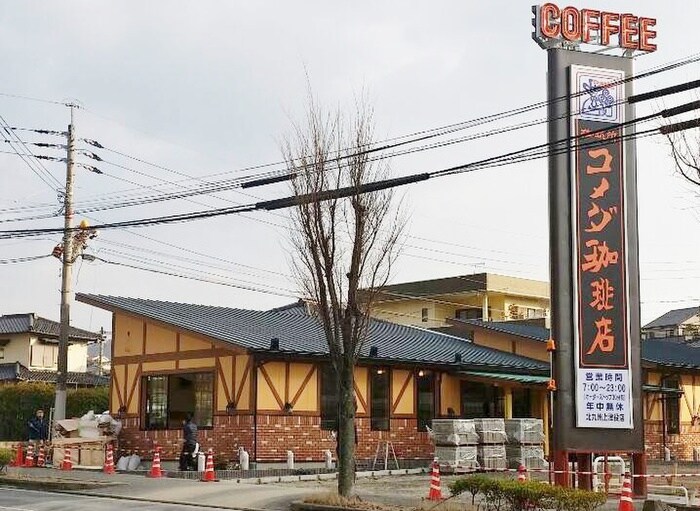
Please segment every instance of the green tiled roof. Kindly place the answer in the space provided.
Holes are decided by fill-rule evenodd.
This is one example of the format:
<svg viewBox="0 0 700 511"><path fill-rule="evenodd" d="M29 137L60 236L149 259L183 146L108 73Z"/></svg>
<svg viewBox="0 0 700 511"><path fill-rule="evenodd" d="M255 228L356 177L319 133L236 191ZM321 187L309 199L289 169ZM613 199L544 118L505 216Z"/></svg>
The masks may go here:
<svg viewBox="0 0 700 511"><path fill-rule="evenodd" d="M526 374L518 374L500 373L476 371L461 371L460 374L475 377L482 377L488 379L494 379L498 380L518 383L526 385L540 385L547 384L549 380L549 376L545 376Z"/></svg>

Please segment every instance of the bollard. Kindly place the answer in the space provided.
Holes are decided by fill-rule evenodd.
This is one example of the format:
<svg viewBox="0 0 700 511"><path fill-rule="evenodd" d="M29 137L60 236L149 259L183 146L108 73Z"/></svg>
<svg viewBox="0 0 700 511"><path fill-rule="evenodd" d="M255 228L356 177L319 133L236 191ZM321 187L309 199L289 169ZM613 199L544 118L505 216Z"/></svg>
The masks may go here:
<svg viewBox="0 0 700 511"><path fill-rule="evenodd" d="M671 461L671 451L668 447L664 447L664 461Z"/></svg>
<svg viewBox="0 0 700 511"><path fill-rule="evenodd" d="M289 450L287 452L287 468L291 470L295 469L294 468L294 455L293 451Z"/></svg>
<svg viewBox="0 0 700 511"><path fill-rule="evenodd" d="M333 469L334 467L332 453L330 450L325 450L323 454L324 458L325 468L328 469Z"/></svg>
<svg viewBox="0 0 700 511"><path fill-rule="evenodd" d="M197 455L197 471L200 472L204 472L206 465L206 454L202 451L200 451Z"/></svg>
<svg viewBox="0 0 700 511"><path fill-rule="evenodd" d="M249 455L242 446L239 449L239 462L241 470L249 470Z"/></svg>

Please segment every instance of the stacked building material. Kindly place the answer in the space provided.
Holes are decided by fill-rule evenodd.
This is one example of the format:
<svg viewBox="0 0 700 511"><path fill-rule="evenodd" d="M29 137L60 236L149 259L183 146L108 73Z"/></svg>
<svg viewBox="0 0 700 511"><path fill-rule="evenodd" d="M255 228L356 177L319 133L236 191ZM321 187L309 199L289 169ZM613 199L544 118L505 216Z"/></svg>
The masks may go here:
<svg viewBox="0 0 700 511"><path fill-rule="evenodd" d="M544 457L544 451L543 446L544 440L543 419L527 418L521 418L519 419L509 419L505 420L505 429L507 434L508 444L506 448L506 452L508 463L511 468L516 468L523 464L528 470L547 468L547 463Z"/></svg>
<svg viewBox="0 0 700 511"><path fill-rule="evenodd" d="M474 470L480 467L477 461L477 444L479 438L475 429L474 421L469 419L434 419L432 423L433 439L435 443L435 455L442 470L449 472L461 472Z"/></svg>
<svg viewBox="0 0 700 511"><path fill-rule="evenodd" d="M487 469L503 469L507 468L506 450L505 445L507 438L505 427L504 419L500 418L478 418L474 420L476 431L479 437L480 443L477 450L477 460L482 468Z"/></svg>

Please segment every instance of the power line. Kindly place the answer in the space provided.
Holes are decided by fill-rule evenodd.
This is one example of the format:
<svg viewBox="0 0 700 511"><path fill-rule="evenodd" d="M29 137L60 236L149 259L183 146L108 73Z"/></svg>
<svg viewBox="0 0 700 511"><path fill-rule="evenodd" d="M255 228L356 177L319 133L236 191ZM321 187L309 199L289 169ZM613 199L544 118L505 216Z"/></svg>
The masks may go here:
<svg viewBox="0 0 700 511"><path fill-rule="evenodd" d="M23 257L7 259L0 260L0 264L4 265L21 263L34 261L46 258L51 257L51 254L45 254L41 255Z"/></svg>
<svg viewBox="0 0 700 511"><path fill-rule="evenodd" d="M607 130L603 129L582 135L571 136L561 140L543 144L466 164L439 170L420 173L368 183L359 187L350 187L328 190L310 195L292 196L250 204L210 210L110 223L94 226L95 229L106 229L176 223L233 214L256 211L272 211L292 207L305 202L343 198L354 194L375 192L419 182L435 177L441 177L533 160L553 154L568 153L569 149L565 144L583 138L592 137L597 133ZM0 238L26 236L59 232L57 229L48 228L44 229L30 229L11 231L0 231ZM653 128L646 131L624 134L619 138L622 141L658 134L660 128ZM620 128L661 116L663 112L619 124ZM597 147L607 141L593 140L579 145L581 147ZM554 148L550 151L550 146Z"/></svg>

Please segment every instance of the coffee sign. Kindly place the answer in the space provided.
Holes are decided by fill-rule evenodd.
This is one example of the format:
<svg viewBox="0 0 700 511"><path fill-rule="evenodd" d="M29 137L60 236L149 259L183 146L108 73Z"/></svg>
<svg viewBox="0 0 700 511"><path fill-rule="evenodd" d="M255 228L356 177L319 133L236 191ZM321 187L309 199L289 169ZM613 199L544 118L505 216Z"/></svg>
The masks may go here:
<svg viewBox="0 0 700 511"><path fill-rule="evenodd" d="M570 6L561 9L553 3L547 3L540 6L533 6L534 24L533 38L542 48L563 47L576 47L581 43L614 48L619 48L631 51L652 52L658 47L653 41L657 35L655 29L656 18L640 17L627 13L616 13L591 9L580 9Z"/></svg>

